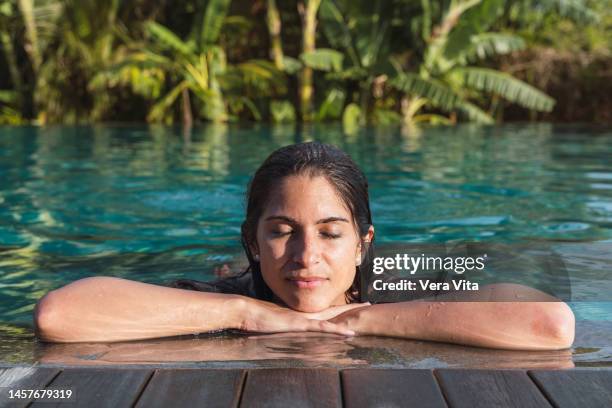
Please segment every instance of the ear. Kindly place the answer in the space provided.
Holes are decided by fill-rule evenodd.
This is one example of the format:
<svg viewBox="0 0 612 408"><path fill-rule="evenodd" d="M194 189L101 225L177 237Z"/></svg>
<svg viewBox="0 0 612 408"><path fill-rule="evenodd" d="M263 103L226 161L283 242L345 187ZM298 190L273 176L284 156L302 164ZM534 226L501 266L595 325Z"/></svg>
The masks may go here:
<svg viewBox="0 0 612 408"><path fill-rule="evenodd" d="M259 255L259 250L256 244L256 242L252 243L249 243L249 248L251 255L255 257L257 255Z"/></svg>
<svg viewBox="0 0 612 408"><path fill-rule="evenodd" d="M366 234L362 237L362 241L359 242L356 255L356 266L358 266L362 263L363 257L374 237L374 229L373 225L370 225L368 230ZM364 249L362 244L365 244L366 248Z"/></svg>

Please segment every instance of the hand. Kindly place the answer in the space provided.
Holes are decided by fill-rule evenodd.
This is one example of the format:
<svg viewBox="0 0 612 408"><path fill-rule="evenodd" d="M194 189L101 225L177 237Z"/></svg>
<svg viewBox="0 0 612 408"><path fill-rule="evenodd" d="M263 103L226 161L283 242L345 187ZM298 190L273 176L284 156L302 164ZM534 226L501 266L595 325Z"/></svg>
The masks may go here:
<svg viewBox="0 0 612 408"><path fill-rule="evenodd" d="M354 304L332 307L320 312L312 313L308 313L300 312L268 302L258 301L253 301L250 299L245 302L242 314L243 318L239 329L246 331L268 333L291 332L304 332L308 331L321 332L351 336L355 334L353 331L345 327L341 327L326 320L350 310L357 308L364 307L364 304Z"/></svg>
<svg viewBox="0 0 612 408"><path fill-rule="evenodd" d="M332 306L324 310L319 312L309 313L299 312L309 319L322 320L329 320L348 311L362 307L371 306L371 302L365 302L363 303L355 303L337 306Z"/></svg>
<svg viewBox="0 0 612 408"><path fill-rule="evenodd" d="M339 314L327 320L331 323L343 328L352 330L359 334L366 334L365 326L366 326L365 320L362 316L369 314L367 313L363 313L365 310L370 308L370 304L367 305L359 304L364 306L357 307L349 309L340 314Z"/></svg>

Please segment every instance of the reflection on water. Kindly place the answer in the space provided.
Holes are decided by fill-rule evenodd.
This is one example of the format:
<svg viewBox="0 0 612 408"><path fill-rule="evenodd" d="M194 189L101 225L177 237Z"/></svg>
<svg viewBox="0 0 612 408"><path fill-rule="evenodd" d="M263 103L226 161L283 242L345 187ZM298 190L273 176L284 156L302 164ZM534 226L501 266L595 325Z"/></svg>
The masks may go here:
<svg viewBox="0 0 612 408"><path fill-rule="evenodd" d="M366 336L350 338L331 335L293 333L262 336L248 336L228 335L217 338L166 340L109 344L64 344L46 345L41 349L38 361L42 364L96 365L182 363L208 365L220 362L232 362L234 366L242 364L249 366L352 366L429 368L434 367L531 368L564 368L573 367L571 351L539 352L523 352L491 350L398 339Z"/></svg>
<svg viewBox="0 0 612 408"><path fill-rule="evenodd" d="M272 150L290 143L314 139L336 144L351 154L368 176L373 216L380 249L417 244L482 243L518 254L511 263L497 262L494 276L483 276L483 280L520 276L520 282L536 286L543 270L559 271L555 264L547 268L539 261L550 258L516 248L535 242L557 254L571 283L571 300L580 327L572 360L577 364L610 364L612 291L608 270L612 260L612 131L602 128L538 124L491 127L464 126L403 132L392 128L366 129L349 137L335 126L241 128L232 126L195 127L190 133L166 127L0 127L0 339L0 361L12 363L42 361L44 355L97 364L113 358L121 361L121 351L113 345L113 352L89 359L76 357L73 346L51 346L36 344L31 333L31 315L35 302L48 291L86 276L108 275L155 283L181 278L207 280L216 266L243 264L239 240L245 185L255 169ZM296 361L316 363L355 364L460 365L472 365L463 354L484 364L526 365L548 358L543 354L490 351L388 339L356 338L352 340L327 339L322 349L309 348L310 342L284 339L250 340L243 346L254 361ZM199 345L190 347L198 361L208 361L198 349L209 344L230 349L245 339L221 338L191 340ZM150 345L164 342L145 343L142 360L159 358Z"/></svg>
<svg viewBox="0 0 612 408"><path fill-rule="evenodd" d="M587 367L612 367L612 323L592 323L584 322L578 324L575 345L572 350L550 351L521 351L495 350L438 343L371 336L347 337L316 333L287 333L267 335L251 335L229 332L131 342L56 344L38 342L28 330L4 327L3 333L8 333L11 329L13 334L0 336L0 361L11 364L65 365L80 365L95 366L136 364L144 365L220 367L332 367L367 366L383 368L439 368L443 367L470 368L567 368L576 366Z"/></svg>

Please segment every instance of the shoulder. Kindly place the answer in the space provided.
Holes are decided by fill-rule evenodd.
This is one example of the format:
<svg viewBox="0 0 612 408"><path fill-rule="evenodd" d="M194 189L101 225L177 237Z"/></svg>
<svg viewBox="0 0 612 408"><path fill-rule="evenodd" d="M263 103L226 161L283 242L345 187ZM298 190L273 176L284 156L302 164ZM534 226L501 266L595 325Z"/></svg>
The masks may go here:
<svg viewBox="0 0 612 408"><path fill-rule="evenodd" d="M247 271L235 276L206 282L188 279L180 279L166 283L165 286L182 289L217 293L234 294L252 297L256 297L256 294L251 273Z"/></svg>

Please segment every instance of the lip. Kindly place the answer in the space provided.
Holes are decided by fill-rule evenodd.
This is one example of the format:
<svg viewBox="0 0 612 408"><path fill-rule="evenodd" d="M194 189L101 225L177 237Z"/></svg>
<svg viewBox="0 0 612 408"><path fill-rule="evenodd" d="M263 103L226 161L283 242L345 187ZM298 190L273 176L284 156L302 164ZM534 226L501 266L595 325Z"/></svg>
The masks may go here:
<svg viewBox="0 0 612 408"><path fill-rule="evenodd" d="M291 284L296 286L301 289L314 288L321 286L328 279L320 277L298 277L294 278L286 278Z"/></svg>

